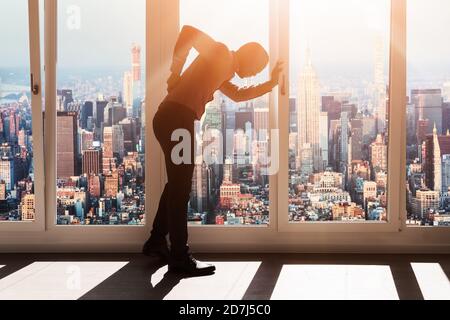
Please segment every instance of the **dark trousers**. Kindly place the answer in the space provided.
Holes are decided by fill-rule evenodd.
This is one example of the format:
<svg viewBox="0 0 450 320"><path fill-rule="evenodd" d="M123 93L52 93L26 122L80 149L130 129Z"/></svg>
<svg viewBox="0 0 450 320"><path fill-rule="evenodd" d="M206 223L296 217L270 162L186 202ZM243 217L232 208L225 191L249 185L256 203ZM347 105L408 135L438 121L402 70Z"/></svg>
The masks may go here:
<svg viewBox="0 0 450 320"><path fill-rule="evenodd" d="M168 180L161 197L157 214L153 226L150 242L156 244L165 243L167 234L169 234L171 246L171 255L175 258L184 258L188 253L187 207L190 197L194 167L194 131L195 113L189 108L179 104L170 102L163 102L156 114L153 121L154 132L158 141L162 148L165 157L165 161ZM190 152L190 163L175 164L172 160L172 151L175 146L181 143L189 145L186 141L172 141L172 135L174 131L179 129L183 129L190 133L190 150L182 150L185 152Z"/></svg>

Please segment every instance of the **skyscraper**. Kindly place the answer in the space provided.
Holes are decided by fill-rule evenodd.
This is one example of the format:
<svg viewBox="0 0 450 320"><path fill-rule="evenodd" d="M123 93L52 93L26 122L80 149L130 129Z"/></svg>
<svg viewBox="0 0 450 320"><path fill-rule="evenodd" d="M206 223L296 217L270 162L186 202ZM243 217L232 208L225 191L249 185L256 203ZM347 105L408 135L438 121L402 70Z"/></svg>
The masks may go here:
<svg viewBox="0 0 450 320"><path fill-rule="evenodd" d="M104 111L107 105L108 105L108 101L103 100L99 100L97 101L96 102L96 116L95 114L96 120L96 127L97 129L101 129L101 126L104 121Z"/></svg>
<svg viewBox="0 0 450 320"><path fill-rule="evenodd" d="M132 76L133 82L137 82L141 81L141 48L139 45L133 44L131 49L132 55Z"/></svg>
<svg viewBox="0 0 450 320"><path fill-rule="evenodd" d="M112 129L113 131L113 154L118 154L120 158L123 158L124 154L124 133L121 125L113 125Z"/></svg>
<svg viewBox="0 0 450 320"><path fill-rule="evenodd" d="M123 102L125 106L127 109L132 108L133 104L133 76L131 72L127 71L124 73L123 82Z"/></svg>
<svg viewBox="0 0 450 320"><path fill-rule="evenodd" d="M113 128L111 127L104 127L103 134L103 140L104 138L103 147L103 154L104 158L112 158L113 156Z"/></svg>
<svg viewBox="0 0 450 320"><path fill-rule="evenodd" d="M362 147L363 149L363 127L362 120L360 119L352 119L351 122L351 144L350 142L351 150L351 160L362 160L364 159L363 152Z"/></svg>
<svg viewBox="0 0 450 320"><path fill-rule="evenodd" d="M208 209L209 196L208 179L208 168L205 162L201 164L196 164L194 170L192 181L192 189L190 201L191 201L191 206L199 213L205 213Z"/></svg>
<svg viewBox="0 0 450 320"><path fill-rule="evenodd" d="M82 129L86 129L87 127L88 118L91 117L93 117L93 102L89 101L86 101L83 105L81 109L81 125Z"/></svg>
<svg viewBox="0 0 450 320"><path fill-rule="evenodd" d="M377 119L377 132L383 134L386 132L386 91L385 74L384 45L383 40L381 34L377 33L375 36L375 53L374 76L374 104L375 112Z"/></svg>
<svg viewBox="0 0 450 320"><path fill-rule="evenodd" d="M107 197L114 197L117 195L119 184L118 174L117 172L113 172L105 177L105 181L104 194Z"/></svg>
<svg viewBox="0 0 450 320"><path fill-rule="evenodd" d="M290 125L289 132L292 133L297 133L298 118L297 109L297 103L296 99L291 97L289 100L289 127Z"/></svg>
<svg viewBox="0 0 450 320"><path fill-rule="evenodd" d="M425 181L427 187L432 190L439 192L444 191L446 192L448 190L443 190L443 157L446 155L450 155L450 134L446 135L439 135L438 132L437 127L435 127L432 135L427 135L425 145L425 157L424 161Z"/></svg>
<svg viewBox="0 0 450 320"><path fill-rule="evenodd" d="M15 183L15 179L14 172L15 174L14 165L14 159L9 157L2 157L0 160L0 181L2 181L5 183L7 192L13 190L14 188Z"/></svg>
<svg viewBox="0 0 450 320"><path fill-rule="evenodd" d="M320 114L321 110L320 105L319 81L315 70L313 67L309 50L308 50L306 58L306 64L300 75L298 100L298 127L299 133L298 137L299 141L298 146L299 165L303 166L306 159L302 156L311 153L314 171L319 171L323 170L322 165L322 157L320 149L320 137L319 132L320 128ZM306 153L302 150L305 148L310 149Z"/></svg>
<svg viewBox="0 0 450 320"><path fill-rule="evenodd" d="M33 194L26 194L23 198L21 204L21 209L22 221L31 221L35 220L35 195Z"/></svg>
<svg viewBox="0 0 450 320"><path fill-rule="evenodd" d="M77 175L78 171L78 143L77 134L78 130L77 119L77 113L73 112L58 112L57 117L57 133L58 131L57 140L57 177L60 179L68 178Z"/></svg>
<svg viewBox="0 0 450 320"><path fill-rule="evenodd" d="M347 166L349 155L348 157L349 136L349 116L348 112L342 112L341 115L341 128L340 149L340 160L342 165Z"/></svg>
<svg viewBox="0 0 450 320"><path fill-rule="evenodd" d="M141 97L141 80L142 76L141 61L141 47L138 45L133 44L132 47L131 51L132 55L132 78L133 86L132 84L133 92L133 98ZM136 113L135 116L137 116Z"/></svg>
<svg viewBox="0 0 450 320"><path fill-rule="evenodd" d="M269 130L269 108L255 108L254 111L254 129L256 132L256 140L260 141L264 141L268 140Z"/></svg>
<svg viewBox="0 0 450 320"><path fill-rule="evenodd" d="M81 153L92 148L94 143L94 135L92 132L84 130L82 130L81 135Z"/></svg>
<svg viewBox="0 0 450 320"><path fill-rule="evenodd" d="M411 91L411 102L415 105L416 111L416 115L415 117L417 121L428 120L427 125L428 123L426 134L432 134L434 125L435 125L439 136L444 133L442 129L443 103L442 93L441 89L417 89Z"/></svg>
<svg viewBox="0 0 450 320"><path fill-rule="evenodd" d="M380 133L377 137L375 142L371 144L370 148L371 156L371 163L376 172L382 171L386 172L387 170L387 153L388 149L386 144L385 139Z"/></svg>
<svg viewBox="0 0 450 320"><path fill-rule="evenodd" d="M328 113L326 112L321 112L320 115L320 123L319 127L320 139L320 143L321 159L323 163L323 167L324 169L328 166L329 146L329 138L328 136L329 132L328 123L329 125L328 118Z"/></svg>
<svg viewBox="0 0 450 320"><path fill-rule="evenodd" d="M90 149L92 150L87 150L83 153L82 170L82 174L87 174L88 176L93 175L99 175L102 171L102 155L101 150L95 149Z"/></svg>

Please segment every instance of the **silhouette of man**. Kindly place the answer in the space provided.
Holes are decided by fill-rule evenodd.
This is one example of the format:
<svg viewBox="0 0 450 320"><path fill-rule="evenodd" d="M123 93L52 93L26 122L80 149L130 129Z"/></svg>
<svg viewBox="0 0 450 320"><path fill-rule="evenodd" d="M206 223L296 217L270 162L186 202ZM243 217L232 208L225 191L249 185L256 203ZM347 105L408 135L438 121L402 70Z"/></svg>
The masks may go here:
<svg viewBox="0 0 450 320"><path fill-rule="evenodd" d="M270 92L278 83L279 76L282 70L282 63L278 62L272 72L270 81L257 86L246 88L240 88L231 83L236 74L241 78L246 78L254 76L263 71L268 64L269 56L262 46L256 43L248 43L235 52L230 50L223 43L217 42L205 33L191 26L184 26L179 36L175 47L171 69L171 75L167 82L168 88L168 94L159 107L153 121L154 131L164 153L168 180L161 198L150 239L145 244L143 250L144 254L158 257L169 264L169 271L193 275L204 275L215 272L215 267L195 260L190 253L188 243L187 208L190 196L194 166L194 120L200 120L204 113L206 104L213 100L215 91L219 90L231 99L237 102L251 100ZM172 141L172 132L181 129L187 130L190 134L191 151L189 163L175 164L172 158L172 150L179 142ZM198 52L198 56L182 75L182 72L187 58L192 47ZM169 233L171 247L169 251L166 237Z"/></svg>

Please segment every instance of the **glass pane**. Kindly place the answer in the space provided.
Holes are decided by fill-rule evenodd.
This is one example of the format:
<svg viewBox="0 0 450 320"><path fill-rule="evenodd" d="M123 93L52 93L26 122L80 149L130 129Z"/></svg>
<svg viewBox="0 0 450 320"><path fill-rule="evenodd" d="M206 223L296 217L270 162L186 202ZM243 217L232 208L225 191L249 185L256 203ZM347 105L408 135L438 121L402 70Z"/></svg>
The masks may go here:
<svg viewBox="0 0 450 320"><path fill-rule="evenodd" d="M217 91L214 100L206 106L206 113L197 126L197 142L203 157L197 158L193 181L193 187L188 212L190 224L216 225L267 225L269 221L269 178L267 174L269 139L269 95L247 102L236 103ZM181 26L191 25L208 34L217 41L224 43L231 50L236 50L248 42L258 42L269 52L269 0L248 0L244 1L234 0L180 0L180 14ZM259 75L250 79L235 78L233 82L239 86L255 85L268 80L269 73L267 68ZM196 53L192 51L187 66L196 57Z"/></svg>
<svg viewBox="0 0 450 320"><path fill-rule="evenodd" d="M290 81L289 190L289 221L293 223L335 221L356 222L387 220L387 200L386 195L387 173L387 145L388 137L387 122L390 9L390 0L371 1L355 0L296 0L290 2Z"/></svg>
<svg viewBox="0 0 450 320"><path fill-rule="evenodd" d="M16 1L0 1L0 32L0 144L0 221L34 221L35 215L34 175L33 158L32 118L31 103L30 80L29 34L28 15L28 0L18 0Z"/></svg>
<svg viewBox="0 0 450 320"><path fill-rule="evenodd" d="M450 45L448 41L450 34L448 23L450 4L447 0L409 0L408 5L408 46L407 50L408 72L407 139L407 209L408 215L407 224L413 226L450 226L450 199L449 194L450 178Z"/></svg>
<svg viewBox="0 0 450 320"><path fill-rule="evenodd" d="M127 1L123 0L59 0L58 5L58 16L57 125L57 223L75 225L145 225L144 207L145 203L145 109L144 102L145 92L144 73L146 0Z"/></svg>

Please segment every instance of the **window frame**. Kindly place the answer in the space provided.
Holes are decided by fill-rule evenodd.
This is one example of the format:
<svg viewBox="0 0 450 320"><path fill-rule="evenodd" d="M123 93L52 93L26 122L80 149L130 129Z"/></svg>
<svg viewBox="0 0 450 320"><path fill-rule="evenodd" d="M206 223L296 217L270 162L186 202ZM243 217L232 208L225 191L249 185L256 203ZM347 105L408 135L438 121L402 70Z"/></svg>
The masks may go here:
<svg viewBox="0 0 450 320"><path fill-rule="evenodd" d="M145 102L149 112L146 118L146 151L145 156L146 166L145 171L147 176L145 180L146 193L145 197L146 209L146 225L133 226L125 225L92 225L88 226L68 225L56 225L56 218L56 130L56 112L58 41L58 0L45 0L46 7L45 18L45 33L46 37L45 48L46 82L47 101L46 105L45 130L46 152L45 156L46 164L46 228L47 232L64 241L72 242L82 233L86 240L82 243L106 242L112 238L117 243L128 244L142 242L149 236L150 222L153 218L157 209L154 205L155 201L151 198L151 194L157 194L161 192L159 188L160 184L159 176L149 172L160 172L160 152L158 148L155 152L148 152L157 142L152 129L152 120L156 110L154 98L146 95ZM153 70L159 61L154 58L158 56L153 48L159 48L159 43L154 43L160 40L154 34L150 34L159 21L151 2L146 1L146 20L145 26L146 36L146 57L146 81L145 88L146 92L150 92L152 86L156 82L150 83L149 70Z"/></svg>
<svg viewBox="0 0 450 320"><path fill-rule="evenodd" d="M37 94L31 93L32 127L33 133L33 155L34 177L35 211L35 221L5 221L0 223L0 232L10 233L25 232L39 232L45 230L45 220L44 185L44 161L43 134L34 134L34 132L43 133L42 90L41 79L40 32L33 32L40 29L39 10L39 0L28 0L28 29L29 55L30 67L29 71L33 79L33 86L38 84L39 90Z"/></svg>
<svg viewBox="0 0 450 320"><path fill-rule="evenodd" d="M191 245L194 250L208 252L299 252L322 253L336 252L365 253L450 253L450 229L432 227L426 228L406 227L406 197L405 170L391 170L406 168L406 124L403 120L406 101L406 0L392 0L390 71L390 104L398 107L390 122L392 132L389 144L389 192L394 192L398 198L389 197L390 225L349 224L303 225L288 226L287 195L287 169L271 177L270 220L269 227L255 227L249 226L227 227L217 226L203 227L193 226L189 227ZM45 67L46 73L45 156L45 210L39 231L30 233L26 226L30 223L17 224L17 231L14 223L0 224L0 252L15 252L47 251L54 252L139 252L150 230L165 180L165 171L163 157L152 130L152 119L160 102L164 98L172 53L179 29L179 0L147 0L146 89L152 95L146 95L146 107L148 108L146 150L153 150L146 153L146 226L59 226L55 225L56 215L55 143L56 77L57 44L56 29L57 0L45 0ZM279 58L289 62L289 36L285 29L290 27L286 16L289 12L289 0L270 0L270 36L271 66ZM280 128L280 150L287 150L287 140L288 130L286 125L289 95L288 91L289 67L282 76L284 82L271 94L270 113L271 128ZM287 163L286 153L280 152L280 164ZM37 190L44 191L43 182ZM32 69L39 72L40 68Z"/></svg>
<svg viewBox="0 0 450 320"><path fill-rule="evenodd" d="M391 0L390 32L389 89L390 105L394 106L396 112L389 112L388 169L388 182L387 186L388 206L387 210L388 216L388 222L365 221L357 222L324 222L290 223L288 219L288 187L289 175L288 170L281 171L279 175L279 197L278 218L279 230L283 232L312 232L316 233L343 232L397 232L401 230L402 206L397 199L402 199L402 175L404 170L393 170L401 167L406 154L406 147L402 146L402 131L406 106L406 96L402 93L406 91L406 62L403 58L406 52L406 31L404 27L406 23L406 0ZM286 97L282 98L280 102L280 148L281 164L288 164L289 109L289 93ZM283 1L286 18L282 20L282 32L289 34L289 21L290 17L289 10L290 1ZM290 46L288 38L288 43L282 43L283 60L290 61ZM291 79L287 74L286 79ZM289 90L289 84L286 89Z"/></svg>

